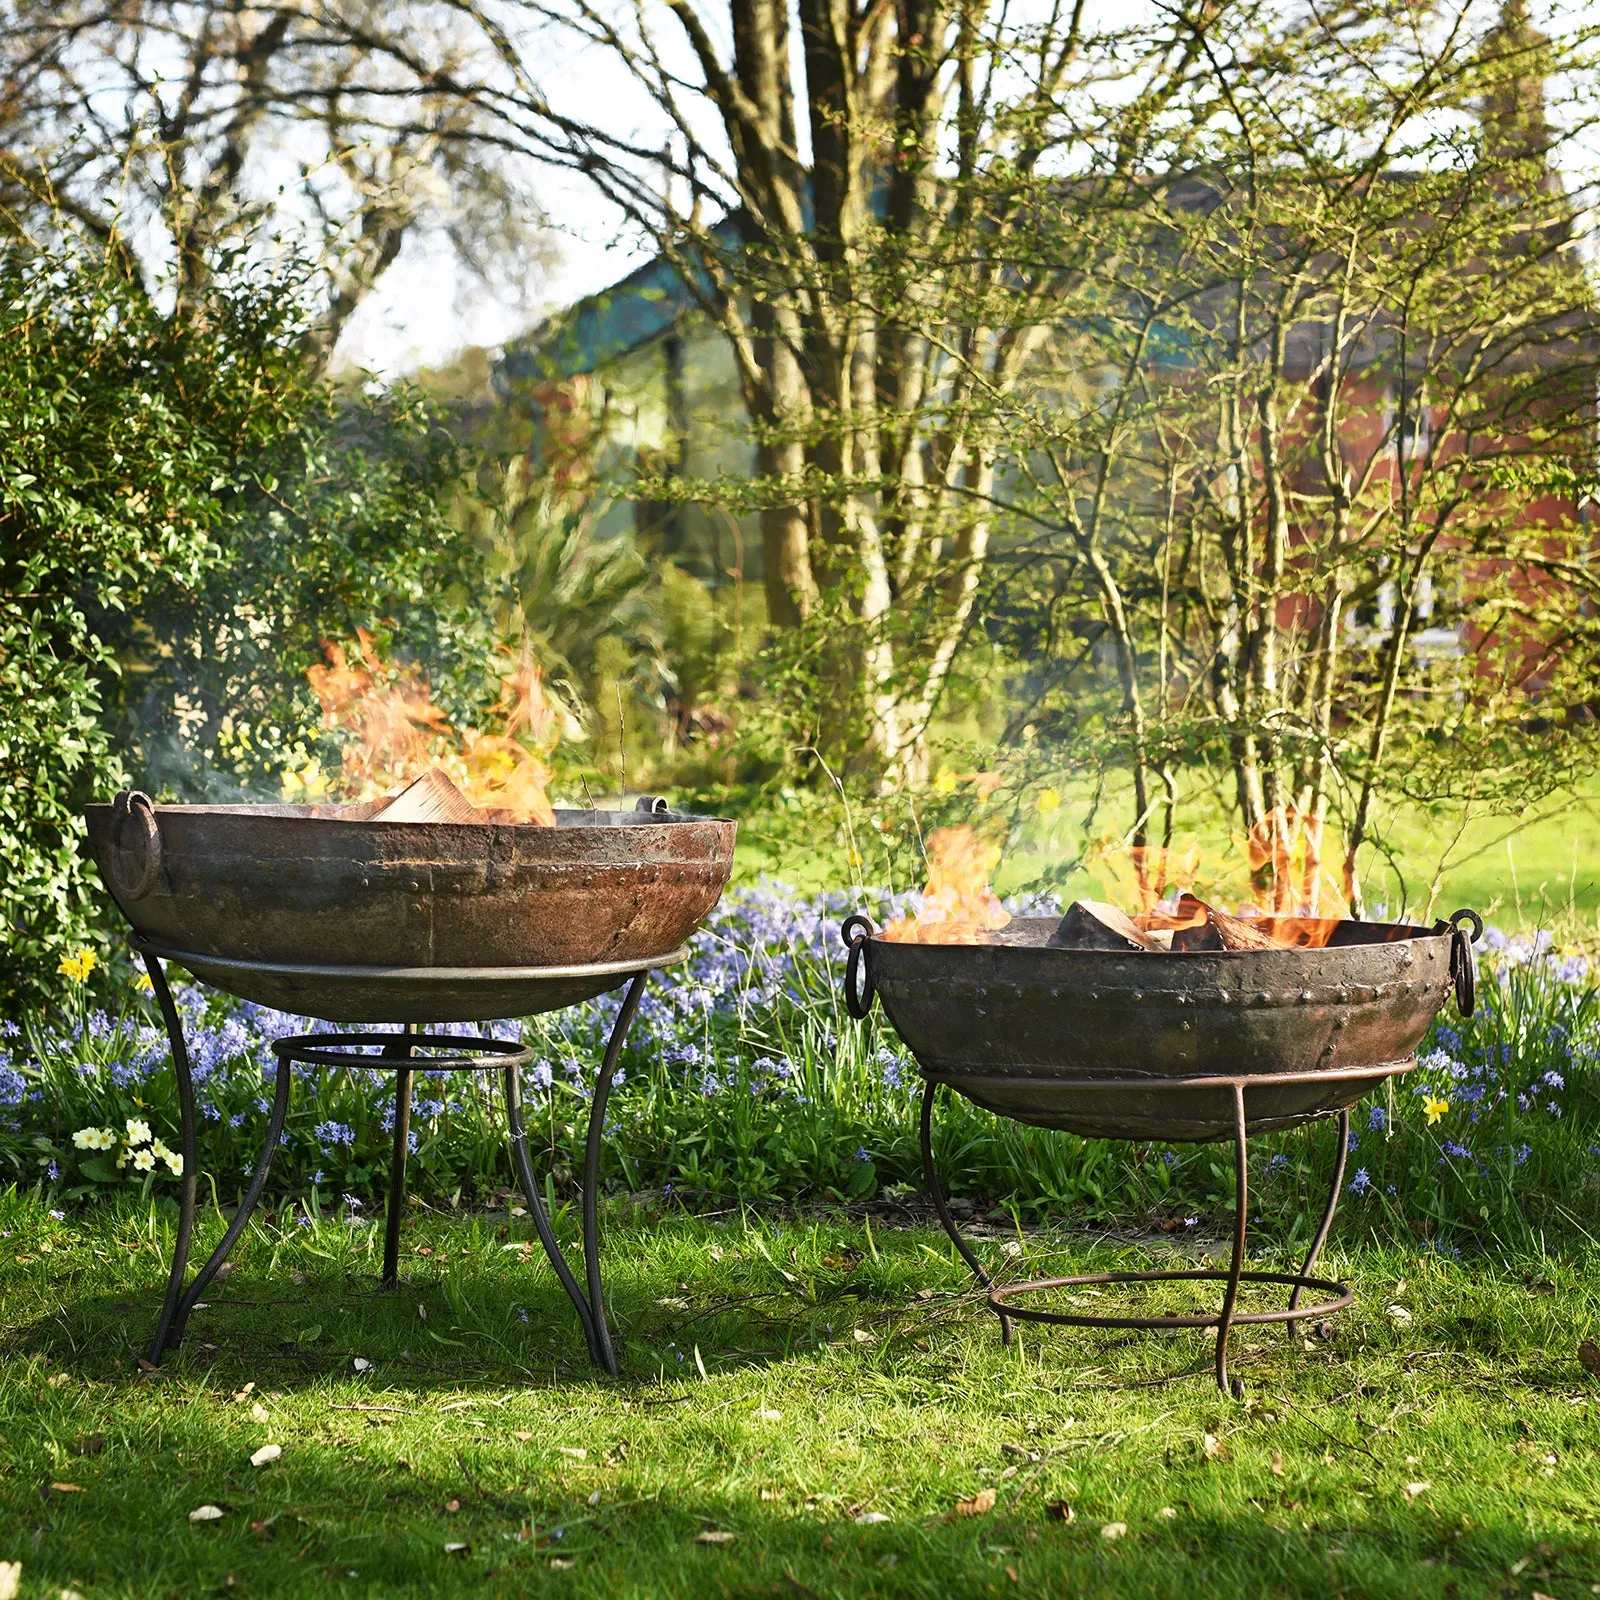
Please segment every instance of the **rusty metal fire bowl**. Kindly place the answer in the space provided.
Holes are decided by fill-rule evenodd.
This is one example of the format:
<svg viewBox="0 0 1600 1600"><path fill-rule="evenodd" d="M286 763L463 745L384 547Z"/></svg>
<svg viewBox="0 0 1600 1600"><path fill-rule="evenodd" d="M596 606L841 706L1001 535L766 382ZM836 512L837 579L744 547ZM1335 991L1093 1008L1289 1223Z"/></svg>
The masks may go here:
<svg viewBox="0 0 1600 1600"><path fill-rule="evenodd" d="M377 806L159 806L140 793L123 793L113 804L86 807L88 847L132 932L167 1028L178 1089L183 1160L177 1236L150 1364L174 1348L261 1197L287 1114L294 1066L393 1070L396 1087L382 1283L396 1287L413 1081L419 1070L477 1070L503 1073L511 1159L541 1243L578 1316L592 1361L617 1374L600 1275L597 1198L607 1100L622 1046L650 972L684 959L683 943L717 902L730 874L736 827L731 821L674 813L663 799L646 796L635 811L557 810L557 827L495 822L396 823L372 817ZM276 1085L264 1145L221 1241L185 1288L197 1208L198 1154L194 1086L182 1021L167 980L167 962L237 997L332 1023L399 1023L398 1032L320 1032L276 1039ZM518 1041L413 1031L413 1024L479 1022L557 1010L627 986L596 1072L586 1141L582 1194L583 1285L560 1250L532 1164L522 1114L521 1070L533 1054Z"/></svg>
<svg viewBox="0 0 1600 1600"><path fill-rule="evenodd" d="M893 943L860 914L845 921L847 1009L861 1019L877 999L924 1075L922 1145L925 1176L942 1224L984 1288L1009 1343L1013 1318L1077 1326L1136 1328L1216 1327L1216 1377L1224 1391L1243 1392L1227 1371L1227 1333L1234 1322L1296 1322L1344 1308L1354 1297L1346 1285L1310 1277L1334 1219L1348 1144L1350 1106L1385 1079L1408 1071L1431 1022L1452 993L1463 1016L1473 1009L1475 974L1471 945L1484 926L1475 912L1460 911L1432 927L1343 920L1323 948L1169 952L1128 952L1047 947L1058 919L1019 918L975 944ZM932 1155L932 1112L941 1085L1013 1120L1090 1137L1169 1142L1234 1141L1237 1198L1230 1269L1089 1275L996 1286L949 1216ZM1330 1194L1311 1248L1298 1274L1245 1272L1248 1137L1329 1117L1338 1123L1338 1144ZM1025 1295L1088 1284L1163 1282L1209 1278L1228 1284L1220 1312L1195 1316L1099 1317L1018 1305ZM1240 1282L1278 1284L1292 1290L1286 1309L1237 1312ZM1299 1305L1307 1288L1331 1297L1321 1305Z"/></svg>

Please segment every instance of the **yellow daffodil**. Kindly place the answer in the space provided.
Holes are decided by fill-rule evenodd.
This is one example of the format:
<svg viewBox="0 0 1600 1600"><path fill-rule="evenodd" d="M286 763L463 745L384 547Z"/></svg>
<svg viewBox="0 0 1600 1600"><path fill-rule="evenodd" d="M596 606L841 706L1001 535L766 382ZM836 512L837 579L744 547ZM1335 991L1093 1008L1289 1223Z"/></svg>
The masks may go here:
<svg viewBox="0 0 1600 1600"><path fill-rule="evenodd" d="M1040 814L1047 815L1058 809L1061 804L1061 797L1059 791L1052 787L1048 787L1039 791L1036 797L1036 808Z"/></svg>
<svg viewBox="0 0 1600 1600"><path fill-rule="evenodd" d="M1434 1125L1449 1111L1450 1106L1447 1100L1437 1098L1430 1096L1424 1100L1423 1108L1428 1126Z"/></svg>
<svg viewBox="0 0 1600 1600"><path fill-rule="evenodd" d="M155 1167L155 1157L150 1149L141 1149L134 1152L132 1156L132 1163L137 1172L150 1172Z"/></svg>
<svg viewBox="0 0 1600 1600"><path fill-rule="evenodd" d="M80 983L85 982L98 963L98 958L92 950L86 947L80 947L62 958L58 964L58 972L73 982Z"/></svg>
<svg viewBox="0 0 1600 1600"><path fill-rule="evenodd" d="M133 988L138 992L151 992L153 988L153 982L148 972L142 970L133 977Z"/></svg>
<svg viewBox="0 0 1600 1600"><path fill-rule="evenodd" d="M128 1118L126 1124L126 1136L130 1145L141 1145L148 1144L152 1138L152 1132L148 1122L138 1118Z"/></svg>

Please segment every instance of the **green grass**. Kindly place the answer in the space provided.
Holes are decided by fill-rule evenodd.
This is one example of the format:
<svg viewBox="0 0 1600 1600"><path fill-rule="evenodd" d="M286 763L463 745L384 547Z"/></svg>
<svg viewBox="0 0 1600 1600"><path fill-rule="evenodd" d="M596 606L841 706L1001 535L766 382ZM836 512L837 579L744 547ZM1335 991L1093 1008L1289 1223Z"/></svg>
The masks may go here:
<svg viewBox="0 0 1600 1600"><path fill-rule="evenodd" d="M0 1199L0 1297L8 1346L0 1396L0 1558L23 1562L22 1597L175 1595L1170 1595L1581 1596L1600 1580L1599 1386L1575 1355L1600 1306L1600 1250L1563 1242L1527 1259L1457 1262L1347 1235L1335 1239L1330 1265L1353 1278L1361 1299L1308 1347L1277 1329L1235 1335L1249 1403L1226 1401L1212 1386L1204 1337L1028 1330L1008 1353L938 1233L825 1217L692 1219L618 1201L607 1216L607 1262L625 1369L621 1382L598 1380L583 1362L576 1323L520 1218L412 1216L401 1291L376 1293L377 1227L253 1225L224 1290L159 1376L140 1374L170 1229L133 1206L62 1221L15 1195ZM1135 1254L1209 1247L1041 1234L982 1247L1008 1273L1100 1269ZM248 1458L263 1442L282 1445L281 1460L253 1469ZM955 1505L988 1489L994 1509L962 1517ZM220 1505L221 1520L191 1525L190 1511Z"/></svg>

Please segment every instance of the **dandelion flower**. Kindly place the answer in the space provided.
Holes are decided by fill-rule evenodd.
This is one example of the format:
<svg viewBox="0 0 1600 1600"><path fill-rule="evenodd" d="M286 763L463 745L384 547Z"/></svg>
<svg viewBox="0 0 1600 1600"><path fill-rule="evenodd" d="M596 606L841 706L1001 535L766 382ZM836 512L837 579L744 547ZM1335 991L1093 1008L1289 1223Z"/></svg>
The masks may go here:
<svg viewBox="0 0 1600 1600"><path fill-rule="evenodd" d="M132 1153L132 1164L137 1172L149 1172L155 1167L155 1155L150 1149L140 1149Z"/></svg>
<svg viewBox="0 0 1600 1600"><path fill-rule="evenodd" d="M128 1118L126 1124L126 1134L129 1144L136 1146L150 1143L152 1137L152 1131L147 1121L137 1118Z"/></svg>
<svg viewBox="0 0 1600 1600"><path fill-rule="evenodd" d="M1051 786L1041 790L1036 797L1036 809L1041 814L1048 815L1060 807L1061 799L1059 791Z"/></svg>
<svg viewBox="0 0 1600 1600"><path fill-rule="evenodd" d="M1450 1106L1447 1100L1430 1096L1424 1100L1423 1109L1427 1124L1431 1126L1437 1123L1449 1110Z"/></svg>

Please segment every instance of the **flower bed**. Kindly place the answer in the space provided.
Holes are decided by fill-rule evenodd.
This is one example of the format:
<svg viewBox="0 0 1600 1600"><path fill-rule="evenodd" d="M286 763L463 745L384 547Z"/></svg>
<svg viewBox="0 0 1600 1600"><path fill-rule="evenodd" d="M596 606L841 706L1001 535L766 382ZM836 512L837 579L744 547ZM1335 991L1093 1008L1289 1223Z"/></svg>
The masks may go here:
<svg viewBox="0 0 1600 1600"><path fill-rule="evenodd" d="M610 1181L632 1191L757 1201L893 1196L921 1186L915 1123L916 1069L883 1023L852 1024L842 1007L839 922L860 897L800 894L768 882L729 894L693 943L690 964L647 989L610 1104ZM1429 1237L1526 1228L1548 1204L1593 1215L1600 1122L1592 1080L1600 1037L1600 1004L1587 961L1542 939L1490 935L1475 1019L1435 1026L1420 1070L1358 1109L1347 1182L1356 1215L1392 1213ZM62 973L73 991L64 1022L8 1025L0 1062L0 1170L64 1203L131 1183L156 1196L171 1191L181 1167L168 1047L147 994L131 984L120 1012L88 1009L85 963L69 958ZM1173 1227L1227 1196L1230 1161L1219 1147L1118 1145L1006 1123L954 1101L941 1119L940 1159L954 1192L1004 1202L1024 1215L1164 1216ZM382 1191L393 1116L393 1075L361 1068L323 1071L296 1065L297 1086L272 1184L314 1214L340 1203L357 1210ZM174 992L188 1031L201 1120L201 1168L225 1202L259 1153L274 1039L309 1022L181 983ZM411 1128L413 1188L436 1198L480 1198L508 1182L497 1079L448 1072L419 1074ZM569 1189L579 1161L588 1082L620 998L522 1024L538 1058L529 1070L530 1128L558 1193ZM1315 1128L1261 1144L1262 1210L1291 1216L1313 1205L1327 1165L1326 1130ZM882 917L904 909L879 896Z"/></svg>

